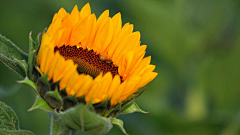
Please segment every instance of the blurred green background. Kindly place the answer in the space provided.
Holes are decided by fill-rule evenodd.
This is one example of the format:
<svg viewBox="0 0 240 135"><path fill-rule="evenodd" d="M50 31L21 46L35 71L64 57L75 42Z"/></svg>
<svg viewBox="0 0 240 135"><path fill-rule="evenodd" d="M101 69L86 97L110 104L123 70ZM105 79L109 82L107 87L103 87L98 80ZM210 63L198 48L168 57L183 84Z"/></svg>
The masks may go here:
<svg viewBox="0 0 240 135"><path fill-rule="evenodd" d="M142 109L151 112L148 114L141 114L137 113L130 115L124 115L118 116L124 121L124 125L127 132L132 135L223 135L239 135L240 133L240 64L240 2L237 0L125 0L93 0L91 1L83 0L0 0L0 33L10 39L22 49L26 52L28 51L28 33L33 30L33 38L51 23L52 16L63 6L69 13L76 3L80 8L89 1L93 11L98 17L105 9L110 9L110 17L121 11L123 23L129 22L134 24L134 31L140 31L142 44L148 44L147 56L152 55L152 63L156 65L156 70L159 74L153 81L146 86L147 90L136 101ZM33 90L28 87L16 83L20 78L2 64L0 64L0 100L12 107L19 117L21 129L31 130L37 135L45 135L49 134L50 117L45 113L39 110L31 112L27 112L33 103L35 98L35 94ZM122 135L121 131L115 126L107 135Z"/></svg>

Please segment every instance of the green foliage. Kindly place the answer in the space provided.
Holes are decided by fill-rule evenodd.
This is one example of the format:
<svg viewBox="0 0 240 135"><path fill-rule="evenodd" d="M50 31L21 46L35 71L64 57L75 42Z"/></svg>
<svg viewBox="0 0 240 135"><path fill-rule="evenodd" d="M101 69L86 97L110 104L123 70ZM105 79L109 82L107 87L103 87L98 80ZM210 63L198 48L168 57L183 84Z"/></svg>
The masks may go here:
<svg viewBox="0 0 240 135"><path fill-rule="evenodd" d="M3 135L35 135L32 132L23 130L20 130L19 125L18 119L14 111L8 106L4 103L0 101L0 134Z"/></svg>
<svg viewBox="0 0 240 135"><path fill-rule="evenodd" d="M18 130L19 128L19 124L18 119L16 115L12 109L4 103L2 102L0 102L0 129L13 130Z"/></svg>
<svg viewBox="0 0 240 135"><path fill-rule="evenodd" d="M98 115L94 112L90 111L86 106L87 105L80 104L76 106L71 108L63 112L53 112L53 116L56 122L57 121L61 126L66 128L70 130L74 129L82 131L85 131L92 134L106 134L112 127L112 125L109 119Z"/></svg>
<svg viewBox="0 0 240 135"><path fill-rule="evenodd" d="M0 33L0 61L5 65L15 72L23 77L24 77L26 76L25 69L21 67L24 65L22 65L17 62L13 60L13 57L19 60L27 60L28 55L24 52L8 39L3 36Z"/></svg>
<svg viewBox="0 0 240 135"><path fill-rule="evenodd" d="M12 130L0 129L0 134L3 135L34 135L32 132L23 130Z"/></svg>

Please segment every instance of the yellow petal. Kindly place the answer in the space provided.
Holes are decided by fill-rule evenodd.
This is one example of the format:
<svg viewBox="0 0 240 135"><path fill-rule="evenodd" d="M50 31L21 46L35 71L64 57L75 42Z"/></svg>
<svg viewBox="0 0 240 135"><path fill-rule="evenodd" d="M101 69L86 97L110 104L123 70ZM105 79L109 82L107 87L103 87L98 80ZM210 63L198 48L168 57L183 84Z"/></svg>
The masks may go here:
<svg viewBox="0 0 240 135"><path fill-rule="evenodd" d="M87 46L91 48L92 46L96 35L97 29L96 15L94 13L93 16L93 22L91 32L88 40L86 44L83 44L83 46L87 47Z"/></svg>
<svg viewBox="0 0 240 135"><path fill-rule="evenodd" d="M138 43L140 37L138 36L140 36L139 32L135 32L129 35L119 44L114 53L112 57L112 60L115 61L119 61L119 60L121 57L122 56L126 55L127 51L126 52L125 54L123 51L123 50L129 48L129 46L132 46L136 44L137 43ZM127 50L132 50L134 49L134 48L130 49Z"/></svg>
<svg viewBox="0 0 240 135"><path fill-rule="evenodd" d="M69 44L67 43L70 37L70 34L72 29L70 28L64 28L66 29L59 30L57 34L55 35L56 43L57 47L60 47L64 45L65 45ZM58 37L57 35L58 33Z"/></svg>
<svg viewBox="0 0 240 135"><path fill-rule="evenodd" d="M91 8L89 3L88 3L81 9L80 14L81 19L85 19L84 18L89 16L90 14L91 16Z"/></svg>
<svg viewBox="0 0 240 135"><path fill-rule="evenodd" d="M75 5L71 13L71 19L73 23L73 26L75 26L80 19L80 15L78 10L78 6L76 5Z"/></svg>
<svg viewBox="0 0 240 135"><path fill-rule="evenodd" d="M68 94L69 95L73 95L78 91L74 91L73 89L74 85L78 82L76 82L79 75L77 74L73 74L70 79L69 82L66 87L66 91Z"/></svg>
<svg viewBox="0 0 240 135"><path fill-rule="evenodd" d="M104 25L107 20L109 16L109 10L105 10L99 17L97 21L97 24L96 29L98 30L101 25Z"/></svg>
<svg viewBox="0 0 240 135"><path fill-rule="evenodd" d="M127 97L131 95L135 92L136 92L137 88L137 84L141 81L142 77L138 75L138 76L133 77L131 80L127 81L126 80L127 84L126 89L124 91L121 97L121 100L125 100Z"/></svg>
<svg viewBox="0 0 240 135"><path fill-rule="evenodd" d="M138 89L139 88L143 87L155 78L155 77L159 74L155 72L151 72L147 74L145 74L142 78L142 79L138 85Z"/></svg>
<svg viewBox="0 0 240 135"><path fill-rule="evenodd" d="M122 26L121 13L117 13L117 14L113 16L112 20L113 26L113 32L114 30L113 38L114 40L114 37L118 34L121 29Z"/></svg>
<svg viewBox="0 0 240 135"><path fill-rule="evenodd" d="M64 66L65 60L62 56L60 56L56 64L56 67L53 73L53 82L57 82L58 81L62 78L63 74L61 73L65 70L63 69L66 69L65 64Z"/></svg>
<svg viewBox="0 0 240 135"><path fill-rule="evenodd" d="M151 64L147 66L143 74L146 74L153 71L156 67L155 65L151 65Z"/></svg>
<svg viewBox="0 0 240 135"><path fill-rule="evenodd" d="M106 97L108 96L107 93L112 80L112 76L111 72L106 73L104 76L103 76L101 85L99 90L97 91L99 91L97 97L98 101L101 102L99 101L103 101L108 98Z"/></svg>
<svg viewBox="0 0 240 135"><path fill-rule="evenodd" d="M88 25L88 18L83 19L78 25L77 23L77 25L73 30L71 35L70 44L71 45L77 45L84 39L86 34L88 30L86 26Z"/></svg>
<svg viewBox="0 0 240 135"><path fill-rule="evenodd" d="M122 76L126 77L128 75L123 75L127 72L126 71L130 70L129 69L133 59L134 53L133 51L132 51L128 53L122 61L119 66L118 71L120 76Z"/></svg>
<svg viewBox="0 0 240 135"><path fill-rule="evenodd" d="M112 97L112 94L115 93L113 92L117 90L121 82L120 77L119 75L115 75L109 88L108 95L108 97Z"/></svg>
<svg viewBox="0 0 240 135"><path fill-rule="evenodd" d="M126 37L127 36L132 32L133 26L134 25L129 25L129 23L125 24L123 28L121 30L116 38L114 39L113 40L111 44L109 46L108 57L109 55L112 59L114 53L116 49L119 45L119 43L123 41Z"/></svg>
<svg viewBox="0 0 240 135"><path fill-rule="evenodd" d="M57 62L60 56L59 52L56 52L52 61L48 75L48 80L51 80L53 76L53 73L55 70Z"/></svg>
<svg viewBox="0 0 240 135"><path fill-rule="evenodd" d="M41 58L40 65L40 69L43 73L45 66L45 62L47 58L47 55L42 55ZM43 48L41 53L45 53L46 54L48 50L48 47L45 47Z"/></svg>
<svg viewBox="0 0 240 135"><path fill-rule="evenodd" d="M70 79L73 74L78 74L77 70L76 72L76 67L75 69L71 70L63 76L64 77L60 80L59 87L60 85L60 90L64 90L62 89L66 88L67 85Z"/></svg>
<svg viewBox="0 0 240 135"><path fill-rule="evenodd" d="M88 17L88 22L86 28L86 32L85 37L81 42L82 49L83 47L84 49L88 46L87 42L90 40L92 32L93 33L94 33L93 30L94 30L94 26L96 22L96 18L95 14L93 14Z"/></svg>
<svg viewBox="0 0 240 135"><path fill-rule="evenodd" d="M98 94L99 91L98 91L101 85L102 79L102 73L100 73L94 80L91 87L87 93L85 97L85 100L88 104L92 99L92 103L97 102L95 101L94 100Z"/></svg>
<svg viewBox="0 0 240 135"><path fill-rule="evenodd" d="M120 98L122 94L126 87L126 84L128 83L124 82L122 83L121 83L117 91L114 92L110 102L111 102L112 107L113 106L120 102L121 98Z"/></svg>
<svg viewBox="0 0 240 135"><path fill-rule="evenodd" d="M100 53L104 51L108 46L112 39L113 33L112 22L110 18L108 18L105 24L106 25L102 25L97 32L96 37L94 41L94 43L92 47L93 49L97 50L98 53Z"/></svg>
<svg viewBox="0 0 240 135"><path fill-rule="evenodd" d="M93 78L92 77L88 75L84 75L84 78L81 80L79 81L84 82L78 90L78 92L76 96L76 97L80 97L86 95L93 82Z"/></svg>
<svg viewBox="0 0 240 135"><path fill-rule="evenodd" d="M47 59L45 64L44 73L47 73L49 71L50 67L50 66L52 63L52 61L54 57L54 53L53 49L50 49L49 47L47 54Z"/></svg>

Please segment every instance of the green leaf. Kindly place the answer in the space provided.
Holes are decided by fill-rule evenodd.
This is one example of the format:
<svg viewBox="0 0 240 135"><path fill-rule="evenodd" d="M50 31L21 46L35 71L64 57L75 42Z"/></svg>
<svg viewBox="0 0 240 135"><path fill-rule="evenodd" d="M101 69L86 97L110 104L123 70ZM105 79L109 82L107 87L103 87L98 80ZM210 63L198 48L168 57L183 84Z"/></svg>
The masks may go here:
<svg viewBox="0 0 240 135"><path fill-rule="evenodd" d="M45 95L44 99L47 101L50 106L57 109L61 109L63 105L63 102L61 97L59 93L57 88L53 91L48 91Z"/></svg>
<svg viewBox="0 0 240 135"><path fill-rule="evenodd" d="M18 63L19 65L20 66L21 66L24 71L26 76L28 75L28 66L25 60L18 60L17 58L13 57L12 57L14 61Z"/></svg>
<svg viewBox="0 0 240 135"><path fill-rule="evenodd" d="M57 122L52 114L50 115L51 117L51 122L50 131L50 135L72 135L71 132L73 131L59 124L58 121Z"/></svg>
<svg viewBox="0 0 240 135"><path fill-rule="evenodd" d="M37 88L35 83L28 79L28 77L25 77L25 79L20 81L16 81L21 84L25 84L29 86L34 89L37 94L39 95Z"/></svg>
<svg viewBox="0 0 240 135"><path fill-rule="evenodd" d="M21 60L26 60L27 62L28 58L28 54L27 54L24 52L12 42L8 39L2 35L0 33L0 54L2 54L7 57L11 59L12 55L13 56L18 59Z"/></svg>
<svg viewBox="0 0 240 135"><path fill-rule="evenodd" d="M127 135L127 134L123 126L123 121L119 119L115 118L111 118L111 123L118 126L122 132L126 135Z"/></svg>
<svg viewBox="0 0 240 135"><path fill-rule="evenodd" d="M149 112L146 112L140 109L136 103L134 102L132 105L120 113L123 114L127 114L136 112L145 113L145 114Z"/></svg>
<svg viewBox="0 0 240 135"><path fill-rule="evenodd" d="M17 74L24 78L26 75L24 70L18 63L11 59L0 53L0 62L2 63Z"/></svg>
<svg viewBox="0 0 240 135"><path fill-rule="evenodd" d="M112 127L112 123L111 125L110 119L103 117L99 115L94 112L90 111L84 104L78 104L78 105L67 110L63 112L58 112L54 111L53 113L55 120L56 121L63 126L69 129L85 131L92 134L106 134Z"/></svg>
<svg viewBox="0 0 240 135"><path fill-rule="evenodd" d="M41 98L42 97L37 96L33 105L28 111L33 111L31 110L39 109L49 112L53 111L53 109L49 106L47 102Z"/></svg>
<svg viewBox="0 0 240 135"><path fill-rule="evenodd" d="M34 135L32 132L24 130L12 130L0 129L0 135Z"/></svg>
<svg viewBox="0 0 240 135"><path fill-rule="evenodd" d="M19 124L18 119L14 111L8 106L4 103L0 101L0 129L13 130L18 130L19 128Z"/></svg>
<svg viewBox="0 0 240 135"><path fill-rule="evenodd" d="M23 70L20 65L16 62L12 60L12 57L14 57L18 59L19 60L23 60L27 61L28 59L28 55L24 52L8 39L3 36L0 33L0 61L6 66L12 70L16 73L22 76L23 77L27 76L26 75L24 72L24 68Z"/></svg>

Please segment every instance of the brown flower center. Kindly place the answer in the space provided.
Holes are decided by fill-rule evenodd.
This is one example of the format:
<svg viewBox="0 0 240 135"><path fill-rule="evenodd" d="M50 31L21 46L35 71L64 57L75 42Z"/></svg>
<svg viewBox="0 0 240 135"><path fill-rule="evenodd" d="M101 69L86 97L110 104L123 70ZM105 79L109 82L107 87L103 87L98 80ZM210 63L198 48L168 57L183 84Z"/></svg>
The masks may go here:
<svg viewBox="0 0 240 135"><path fill-rule="evenodd" d="M75 64L78 64L78 66L77 70L79 74L83 74L82 73L90 75L94 78L102 72L105 74L105 73L110 72L112 73L113 77L118 74L118 67L112 63L111 59L110 59L105 56L98 54L92 50L84 49L81 47L78 48L75 44L75 46L71 46L67 45L67 46L64 45L59 48L57 47L54 48L54 52L59 51L60 55L62 55L66 60L68 59L72 59Z"/></svg>

